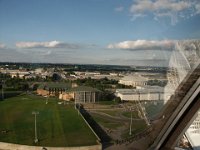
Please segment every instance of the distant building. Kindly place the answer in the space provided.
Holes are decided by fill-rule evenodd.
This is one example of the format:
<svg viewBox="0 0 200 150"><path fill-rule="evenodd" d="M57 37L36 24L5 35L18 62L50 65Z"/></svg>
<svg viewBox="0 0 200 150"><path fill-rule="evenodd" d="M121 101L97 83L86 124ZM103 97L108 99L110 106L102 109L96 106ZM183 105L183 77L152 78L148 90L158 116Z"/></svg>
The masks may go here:
<svg viewBox="0 0 200 150"><path fill-rule="evenodd" d="M88 78L95 79L101 79L106 78L111 79L118 80L121 78L117 75L119 74L113 73L107 74L103 74L99 72L77 72L79 71L75 72L74 71L75 75L73 74L69 76L76 78L77 80L77 78L82 79Z"/></svg>
<svg viewBox="0 0 200 150"><path fill-rule="evenodd" d="M30 73L28 72L19 72L17 73L12 73L10 74L12 78L17 77L21 78L22 80L26 75L30 75Z"/></svg>
<svg viewBox="0 0 200 150"><path fill-rule="evenodd" d="M119 80L119 83L122 84L129 86L133 86L134 87L139 86L143 86L147 85L147 83L148 79L139 75L128 75L130 76L125 76Z"/></svg>
<svg viewBox="0 0 200 150"><path fill-rule="evenodd" d="M164 98L164 88L157 86L147 86L144 88L145 87L133 89L116 89L116 93L115 94L116 96L121 98L121 100L126 101L138 101L138 100L142 101L146 101L163 100Z"/></svg>
<svg viewBox="0 0 200 150"><path fill-rule="evenodd" d="M37 69L36 68L34 72L36 73L34 74L39 74L43 73L43 68L38 68Z"/></svg>
<svg viewBox="0 0 200 150"><path fill-rule="evenodd" d="M35 79L37 76L34 74L28 74L23 77L26 79Z"/></svg>
<svg viewBox="0 0 200 150"><path fill-rule="evenodd" d="M5 74L9 74L11 77L12 78L17 77L23 79L25 76L30 75L30 72L26 71L16 70L12 70L4 69L6 70L2 69L4 70L0 70L1 73Z"/></svg>
<svg viewBox="0 0 200 150"><path fill-rule="evenodd" d="M51 82L53 83L46 83L42 84L38 87L37 92L38 95L47 96L47 95L52 96L59 96L59 94L61 94L66 91L70 89L71 87L71 85L67 83L55 83Z"/></svg>
<svg viewBox="0 0 200 150"><path fill-rule="evenodd" d="M102 92L94 88L85 86L78 86L80 87L75 87L64 92L59 95L59 99L67 100L68 101L73 99L76 103L94 103L98 101L100 97L101 93Z"/></svg>

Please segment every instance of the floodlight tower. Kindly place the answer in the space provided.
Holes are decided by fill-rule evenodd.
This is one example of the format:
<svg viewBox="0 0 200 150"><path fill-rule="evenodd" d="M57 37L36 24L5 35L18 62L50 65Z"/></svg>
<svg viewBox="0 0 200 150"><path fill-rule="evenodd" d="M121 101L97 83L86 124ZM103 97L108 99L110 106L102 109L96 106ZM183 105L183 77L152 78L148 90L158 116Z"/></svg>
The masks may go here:
<svg viewBox="0 0 200 150"><path fill-rule="evenodd" d="M79 106L78 115L80 115L80 103L79 101Z"/></svg>
<svg viewBox="0 0 200 150"><path fill-rule="evenodd" d="M48 104L49 96L50 95L47 95L46 100L46 104Z"/></svg>
<svg viewBox="0 0 200 150"><path fill-rule="evenodd" d="M77 102L76 97L74 100L75 104L75 108L78 112L78 116L80 113L80 100L78 101ZM79 107L76 106L77 104L78 106Z"/></svg>
<svg viewBox="0 0 200 150"><path fill-rule="evenodd" d="M132 135L132 108L130 108L131 114L131 119L130 124L129 135Z"/></svg>
<svg viewBox="0 0 200 150"><path fill-rule="evenodd" d="M32 113L35 117L35 137L34 142L37 143L38 142L37 131L37 115L39 115L39 112L35 111L32 112Z"/></svg>
<svg viewBox="0 0 200 150"><path fill-rule="evenodd" d="M2 79L2 92L1 90L2 94L1 93L2 97L2 101L4 98L4 90L3 89L4 85L4 81Z"/></svg>
<svg viewBox="0 0 200 150"><path fill-rule="evenodd" d="M76 110L76 99L74 99L74 104Z"/></svg>

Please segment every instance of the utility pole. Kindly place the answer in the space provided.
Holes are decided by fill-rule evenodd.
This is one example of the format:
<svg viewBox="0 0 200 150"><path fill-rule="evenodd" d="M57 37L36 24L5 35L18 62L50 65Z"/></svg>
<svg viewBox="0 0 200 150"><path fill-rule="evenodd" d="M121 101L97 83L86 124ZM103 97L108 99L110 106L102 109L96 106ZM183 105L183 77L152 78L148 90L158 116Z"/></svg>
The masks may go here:
<svg viewBox="0 0 200 150"><path fill-rule="evenodd" d="M33 111L32 113L35 117L35 137L34 142L37 143L38 142L37 131L37 115L40 113L36 111Z"/></svg>
<svg viewBox="0 0 200 150"><path fill-rule="evenodd" d="M129 135L132 135L132 109L130 108L131 113L131 117L130 126Z"/></svg>

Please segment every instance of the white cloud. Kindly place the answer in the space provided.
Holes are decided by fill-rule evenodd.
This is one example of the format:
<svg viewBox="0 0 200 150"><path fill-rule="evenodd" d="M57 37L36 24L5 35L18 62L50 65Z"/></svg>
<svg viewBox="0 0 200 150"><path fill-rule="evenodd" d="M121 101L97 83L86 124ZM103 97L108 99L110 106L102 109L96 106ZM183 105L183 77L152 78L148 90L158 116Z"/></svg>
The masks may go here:
<svg viewBox="0 0 200 150"><path fill-rule="evenodd" d="M200 5L199 1L188 1L170 0L137 0L135 1L134 1L129 10L133 18L137 18L141 16L149 14L149 13L154 15L154 18L158 19L159 18L163 17L167 17L171 18L171 22L172 24L176 24L178 22L180 14L185 17L191 16L191 14L195 14L200 13ZM197 9L194 9L195 8Z"/></svg>
<svg viewBox="0 0 200 150"><path fill-rule="evenodd" d="M137 40L135 41L125 41L117 43L111 44L108 45L107 48L112 49L119 49L136 50L162 50L160 49L167 50L172 50L172 49L174 46L174 41L168 40L157 41L149 40L150 41L146 40Z"/></svg>
<svg viewBox="0 0 200 150"><path fill-rule="evenodd" d="M49 42L20 42L16 43L16 47L19 48L37 48L41 47L46 48L52 48L56 47L61 43L57 41L51 41Z"/></svg>
<svg viewBox="0 0 200 150"><path fill-rule="evenodd" d="M191 6L191 2L182 1L166 0L157 0L153 2L154 1L148 0L137 0L136 3L131 6L130 11L132 13L138 13L138 12L140 13L150 11L150 12L153 11L153 12L156 11L169 11L178 12L188 8Z"/></svg>
<svg viewBox="0 0 200 150"><path fill-rule="evenodd" d="M198 14L200 14L200 4L198 4L195 6L196 12Z"/></svg>
<svg viewBox="0 0 200 150"><path fill-rule="evenodd" d="M133 21L137 19L137 18L141 18L147 16L144 14L136 14L132 17L131 21Z"/></svg>
<svg viewBox="0 0 200 150"><path fill-rule="evenodd" d="M124 8L123 6L118 6L120 7L116 7L115 10L117 12L121 12L125 9Z"/></svg>
<svg viewBox="0 0 200 150"><path fill-rule="evenodd" d="M5 44L0 43L0 47L1 49L6 48Z"/></svg>
<svg viewBox="0 0 200 150"><path fill-rule="evenodd" d="M78 44L64 43L65 42L55 41L51 41L47 42L17 42L16 45L17 48L63 48L76 49L80 47L80 45Z"/></svg>

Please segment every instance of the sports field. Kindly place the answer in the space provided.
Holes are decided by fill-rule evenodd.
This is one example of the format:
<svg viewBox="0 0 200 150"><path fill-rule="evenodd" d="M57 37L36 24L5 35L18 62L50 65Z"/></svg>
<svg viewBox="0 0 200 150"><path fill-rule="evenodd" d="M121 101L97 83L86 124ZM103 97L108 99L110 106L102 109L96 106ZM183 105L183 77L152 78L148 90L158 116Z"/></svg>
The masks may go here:
<svg viewBox="0 0 200 150"><path fill-rule="evenodd" d="M73 104L58 104L58 100L54 98L50 98L48 101L48 104L46 104L46 99L38 96L30 95L21 95L16 97L10 98L0 102L0 141L3 142L17 143L18 144L33 145L50 146L55 147L76 146L95 145L97 139L81 117L74 108ZM37 122L38 136L39 142L36 144L34 142L34 116L31 111L38 111L40 115L37 115Z"/></svg>

